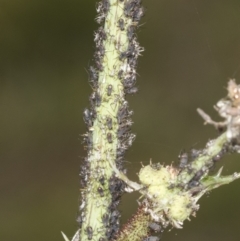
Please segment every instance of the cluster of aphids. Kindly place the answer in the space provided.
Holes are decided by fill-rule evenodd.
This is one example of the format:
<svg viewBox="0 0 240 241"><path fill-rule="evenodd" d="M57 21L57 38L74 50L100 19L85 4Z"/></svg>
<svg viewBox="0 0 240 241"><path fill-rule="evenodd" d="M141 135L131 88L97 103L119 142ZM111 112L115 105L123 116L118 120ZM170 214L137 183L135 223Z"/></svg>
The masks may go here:
<svg viewBox="0 0 240 241"><path fill-rule="evenodd" d="M118 60L120 64L116 69L116 77L120 80L124 87L124 94L132 94L137 92L137 87L135 87L136 79L136 75L137 59L143 49L139 45L136 38L135 31L138 24L144 13L143 7L141 7L141 0L119 0L123 7L123 15L117 21L117 27L121 33L127 31L128 47L124 52L121 48L116 48L119 54ZM84 121L88 128L88 132L83 137L87 151L90 153L93 147L92 133L94 121L96 119L97 109L106 100L100 95L99 86L99 76L104 69L103 64L103 60L105 53L105 41L110 38L111 33L105 31L104 26L100 26L94 34L94 40L96 47L94 54L94 65L89 67L88 71L89 75L89 81L92 87L93 91L90 97L90 101L91 107L84 110L83 115ZM136 136L130 132L132 123L131 116L133 112L129 110L128 102L123 100L120 105L116 120L112 115L107 116L104 124L106 129L106 139L109 144L113 143L115 136L117 140L116 166L120 171L127 172L123 167L124 155L126 151L132 144ZM106 236L109 239L114 238L119 229L119 222L120 214L116 209L119 203L125 188L125 184L113 175L108 181L103 176L99 178L99 187L96 189L100 197L104 197L104 189L107 181L112 198L112 202L108 208L108 214L103 214L102 221L107 229ZM109 0L103 0L97 3L97 16L96 20L100 25L104 22L110 10L110 4ZM81 166L80 176L81 174L81 185L83 189L87 187L88 180L90 175L90 163L87 156ZM109 83L106 88L105 94L110 97L114 94L114 87ZM81 215L77 218L80 225L84 220L84 200L80 208ZM87 234L91 241L94 231L92 227L88 227ZM117 121L118 127L117 134L113 133L114 125ZM126 19L130 20L131 24L126 24ZM120 43L115 45L118 46L122 44ZM82 195L85 195L83 191Z"/></svg>
<svg viewBox="0 0 240 241"><path fill-rule="evenodd" d="M103 217L103 223L105 224L107 229L106 230L106 236L108 240L113 240L116 236L117 232L118 234L120 224L119 222L120 216L121 216L119 211L117 210L115 210L108 214L105 214L105 217ZM108 219L106 220L104 220L107 216Z"/></svg>
<svg viewBox="0 0 240 241"><path fill-rule="evenodd" d="M200 150L192 149L188 152L184 151L181 151L178 157L179 163L179 171L180 169L179 175L183 171L187 171L187 173L193 176L190 181L182 186L184 188L187 190L200 186L201 184L200 182L204 175L208 173L210 171L214 169L215 163L217 163L227 151L224 147L217 155L212 158L199 170L195 170L192 165L195 160L202 155L204 155L205 150Z"/></svg>
<svg viewBox="0 0 240 241"><path fill-rule="evenodd" d="M125 93L128 94L133 94L137 92L139 88L135 87L136 81L136 71L138 56L142 53L143 49L139 44L136 37L135 32L137 26L140 20L144 14L144 9L141 5L141 0L129 0L124 2L124 14L126 19L131 19L131 24L126 27L123 19L123 18L118 19L118 23L119 29L123 31L126 28L128 41L129 41L128 48L124 51L119 50L119 60L127 63L128 68L124 71L121 67L118 73L118 77L123 84Z"/></svg>
<svg viewBox="0 0 240 241"><path fill-rule="evenodd" d="M119 51L119 59L123 64L123 66L127 66L127 68L120 68L118 75L118 79L123 83L124 89L125 94L132 94L137 92L137 87L135 87L136 81L136 74L137 60L142 50L137 41L135 33L136 27L144 13L143 7L141 5L141 0L122 0L123 4L124 16L125 19L131 19L131 25L125 26L124 18L119 18L118 22L118 26L120 31L127 30L127 35L129 43L126 51ZM131 116L133 112L129 110L127 101L124 101L118 112L117 120L119 127L117 135L118 140L117 153L117 167L121 168L120 166L122 162L126 151L132 144L135 138L135 135L130 133L131 125L132 125Z"/></svg>
<svg viewBox="0 0 240 241"><path fill-rule="evenodd" d="M120 216L120 215L119 211L116 210L110 214L106 214L102 215L102 222L105 227L107 231L106 232L106 239L105 237L101 237L97 240L100 241L106 241L112 239L112 236L113 238L115 233L114 229L114 225L116 220L118 221ZM87 226L85 230L85 232L87 236L88 240L95 240L94 237L94 232L97 230L94 230L91 226ZM118 227L117 230L118 232ZM116 230L116 227L115 228Z"/></svg>

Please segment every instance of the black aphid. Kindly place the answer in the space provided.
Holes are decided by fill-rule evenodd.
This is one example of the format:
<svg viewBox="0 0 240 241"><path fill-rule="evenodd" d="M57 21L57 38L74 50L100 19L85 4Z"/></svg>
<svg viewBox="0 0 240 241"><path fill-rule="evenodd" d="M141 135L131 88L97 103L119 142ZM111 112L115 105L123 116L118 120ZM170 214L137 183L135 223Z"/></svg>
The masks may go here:
<svg viewBox="0 0 240 241"><path fill-rule="evenodd" d="M105 184L105 177L103 176L101 176L99 180L100 184L103 185Z"/></svg>
<svg viewBox="0 0 240 241"><path fill-rule="evenodd" d="M197 171L193 178L192 179L192 180L199 181L201 179L205 172L201 169L202 170Z"/></svg>
<svg viewBox="0 0 240 241"><path fill-rule="evenodd" d="M95 19L98 24L100 24L105 20L106 14L105 15L102 11L101 13L99 13ZM98 10L97 11L98 13Z"/></svg>
<svg viewBox="0 0 240 241"><path fill-rule="evenodd" d="M103 70L103 66L101 62L101 61L96 59L95 63L99 71L102 72Z"/></svg>
<svg viewBox="0 0 240 241"><path fill-rule="evenodd" d="M137 0L128 0L125 4L124 8L124 12L125 16L130 17L132 17L134 10L137 10L135 9L139 8L139 6L141 1Z"/></svg>
<svg viewBox="0 0 240 241"><path fill-rule="evenodd" d="M112 143L113 142L112 135L110 132L108 133L107 134L107 139L109 143Z"/></svg>
<svg viewBox="0 0 240 241"><path fill-rule="evenodd" d="M102 217L102 221L105 227L107 227L109 224L109 215L108 214L104 214Z"/></svg>
<svg viewBox="0 0 240 241"><path fill-rule="evenodd" d="M94 41L97 42L103 42L101 41L106 40L107 36L105 31L103 27L102 26L100 27L99 28L96 32L94 36Z"/></svg>
<svg viewBox="0 0 240 241"><path fill-rule="evenodd" d="M196 187L199 186L200 183L198 181L192 180L188 183L187 188L187 189L191 189Z"/></svg>
<svg viewBox="0 0 240 241"><path fill-rule="evenodd" d="M101 97L98 92L93 92L90 96L90 102L93 107L95 106L99 107L101 104Z"/></svg>
<svg viewBox="0 0 240 241"><path fill-rule="evenodd" d="M82 215L79 215L76 220L80 227L81 227L82 223L83 223L83 219Z"/></svg>
<svg viewBox="0 0 240 241"><path fill-rule="evenodd" d="M199 157L199 156L201 153L201 151L196 149L191 149L190 152L190 156L192 161Z"/></svg>
<svg viewBox="0 0 240 241"><path fill-rule="evenodd" d="M128 64L129 64L131 68L136 68L138 61L137 57L133 57L133 58L128 59Z"/></svg>
<svg viewBox="0 0 240 241"><path fill-rule="evenodd" d="M123 76L124 71L122 70L121 69L118 73L118 77L120 80L124 77Z"/></svg>
<svg viewBox="0 0 240 241"><path fill-rule="evenodd" d="M118 21L118 26L122 32L125 28L125 24L123 19L121 17Z"/></svg>
<svg viewBox="0 0 240 241"><path fill-rule="evenodd" d="M138 48L136 47L138 47L135 42L134 43L130 43L127 50L127 56L128 58L133 57L137 57L139 54Z"/></svg>
<svg viewBox="0 0 240 241"><path fill-rule="evenodd" d="M112 223L114 219L115 221L116 217L117 219L121 216L119 211L118 210L114 210L111 215L111 221Z"/></svg>
<svg viewBox="0 0 240 241"><path fill-rule="evenodd" d="M132 40L133 36L134 38L135 26L131 25L130 25L127 30L127 36L129 40Z"/></svg>
<svg viewBox="0 0 240 241"><path fill-rule="evenodd" d="M94 87L98 86L97 85L98 77L98 73L96 69L92 66L90 66L89 69L89 78L90 78L89 82L93 84Z"/></svg>
<svg viewBox="0 0 240 241"><path fill-rule="evenodd" d="M104 190L100 187L99 186L97 190L101 197L104 197Z"/></svg>
<svg viewBox="0 0 240 241"><path fill-rule="evenodd" d="M216 155L212 158L213 162L216 162L220 160L221 159L221 155L218 154Z"/></svg>
<svg viewBox="0 0 240 241"><path fill-rule="evenodd" d="M132 15L133 21L134 22L139 22L140 20L144 15L144 8L142 7L138 7L140 8L136 8Z"/></svg>
<svg viewBox="0 0 240 241"><path fill-rule="evenodd" d="M126 51L122 52L121 52L119 56L119 60L121 60L121 61L128 57L128 52Z"/></svg>
<svg viewBox="0 0 240 241"><path fill-rule="evenodd" d="M110 4L109 0L102 0L102 5L103 11L105 14L109 11L110 5Z"/></svg>
<svg viewBox="0 0 240 241"><path fill-rule="evenodd" d="M103 45L102 44L98 44L97 48L94 54L94 57L100 61L104 55L105 53L105 49Z"/></svg>
<svg viewBox="0 0 240 241"><path fill-rule="evenodd" d="M129 111L128 108L128 106L127 101L121 108L118 112L118 118L117 116L118 122L118 124L122 124L126 118L132 115L133 113L133 111Z"/></svg>
<svg viewBox="0 0 240 241"><path fill-rule="evenodd" d="M92 240L93 234L93 230L91 226L88 226L86 229L87 237L88 235L88 240Z"/></svg>
<svg viewBox="0 0 240 241"><path fill-rule="evenodd" d="M123 84L125 88L131 88L135 85L136 81L136 77L133 73L133 75L131 75L123 80Z"/></svg>
<svg viewBox="0 0 240 241"><path fill-rule="evenodd" d="M156 223L151 223L149 224L149 228L150 228L155 232L160 232L162 229L160 225Z"/></svg>
<svg viewBox="0 0 240 241"><path fill-rule="evenodd" d="M109 130L112 130L112 118L108 117L107 116L106 123Z"/></svg>
<svg viewBox="0 0 240 241"><path fill-rule="evenodd" d="M89 109L85 108L83 113L83 117L84 121L88 127L91 127L93 124L93 115L91 111Z"/></svg>

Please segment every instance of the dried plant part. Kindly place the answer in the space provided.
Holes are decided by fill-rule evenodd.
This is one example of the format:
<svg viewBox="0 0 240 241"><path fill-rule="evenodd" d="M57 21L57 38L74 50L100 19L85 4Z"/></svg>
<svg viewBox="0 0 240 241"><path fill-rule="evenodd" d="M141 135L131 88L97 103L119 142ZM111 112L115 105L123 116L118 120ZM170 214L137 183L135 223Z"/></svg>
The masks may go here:
<svg viewBox="0 0 240 241"><path fill-rule="evenodd" d="M199 109L197 109L197 110L200 115L205 121L206 124L210 124L221 130L225 128L226 128L227 137L229 142L235 142L236 144L240 144L240 90L240 85L237 85L234 79L230 79L228 83L228 88L227 86L228 93L227 97L218 101L216 105L214 107L215 109L221 117L225 119L223 122L216 122L212 120L210 116L206 114L203 110Z"/></svg>

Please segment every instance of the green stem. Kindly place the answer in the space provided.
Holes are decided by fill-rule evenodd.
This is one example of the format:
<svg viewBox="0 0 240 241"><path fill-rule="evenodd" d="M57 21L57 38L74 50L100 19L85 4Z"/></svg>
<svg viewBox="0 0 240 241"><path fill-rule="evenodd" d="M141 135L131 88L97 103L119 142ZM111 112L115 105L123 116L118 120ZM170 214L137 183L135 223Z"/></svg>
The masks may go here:
<svg viewBox="0 0 240 241"><path fill-rule="evenodd" d="M90 98L92 105L92 110L85 110L84 114L85 121L88 126L88 132L85 136L88 146L88 154L81 172L83 187L81 193L82 200L80 208L80 215L79 220L81 225L80 240L101 240L113 238L118 230L120 213L116 209L123 191L123 182L116 178L112 166L113 162L117 169L123 170L122 165L122 158L124 153L134 140L135 136L129 132L132 123L130 117L131 113L128 109L128 104L125 98L125 93L135 93L137 89L133 86L135 83L137 58L140 54L142 50L139 46L134 34L134 30L143 13L142 9L140 6L140 1L132 1L135 4L129 4L131 1L109 0L103 0L97 4L97 10L99 14L96 19L99 23L105 20L104 25L95 33L96 51L94 55L97 69L96 71L93 66L90 71L91 73L90 80L93 84L94 91Z"/></svg>

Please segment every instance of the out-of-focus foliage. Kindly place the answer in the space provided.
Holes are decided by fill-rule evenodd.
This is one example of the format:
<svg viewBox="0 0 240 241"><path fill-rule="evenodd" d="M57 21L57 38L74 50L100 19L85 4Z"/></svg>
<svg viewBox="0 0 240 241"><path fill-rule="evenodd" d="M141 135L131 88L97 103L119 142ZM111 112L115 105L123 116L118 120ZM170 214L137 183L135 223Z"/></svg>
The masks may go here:
<svg viewBox="0 0 240 241"><path fill-rule="evenodd" d="M70 237L77 229L75 221L79 191L79 180L78 175L81 158L85 155L79 134L85 133L85 126L82 119L82 110L88 103L88 97L91 90L88 81L88 75L85 69L90 65L93 52L93 32L97 26L94 22L95 14L95 1L65 1L48 0L36 1L0 0L0 134L0 240L37 241L47 240L52 241L62 240L60 231L63 230ZM144 3L147 10L138 33L140 43L146 50L139 63L138 74L139 94L129 98L130 104L134 111L134 130L137 134L137 138L127 157L130 178L137 179L136 173L140 168L139 162L148 163L150 158L157 162L167 163L176 162L179 151L183 148L202 147L209 137L214 138L217 134L212 127L202 125L202 120L196 113L196 108L201 107L217 119L217 115L212 110L212 105L226 93L224 89L229 77L240 80L240 4L239 0L219 1L196 0L180 1L165 1L149 0ZM240 221L240 197L239 192L240 184L237 180L234 184L216 190L200 202L201 208L196 218L185 225L182 231L177 230L164 234L164 240L223 241L227 240L238 241L240 237L238 225ZM224 159L224 175L240 170L239 156L229 156ZM129 204L136 205L135 195L125 195L121 208L125 222L133 208Z"/></svg>

